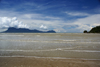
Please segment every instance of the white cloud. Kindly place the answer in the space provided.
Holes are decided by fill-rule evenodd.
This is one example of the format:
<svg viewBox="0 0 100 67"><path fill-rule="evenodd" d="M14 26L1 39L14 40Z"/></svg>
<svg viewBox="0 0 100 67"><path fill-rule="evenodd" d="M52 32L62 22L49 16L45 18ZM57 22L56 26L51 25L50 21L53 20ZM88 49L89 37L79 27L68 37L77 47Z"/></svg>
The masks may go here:
<svg viewBox="0 0 100 67"><path fill-rule="evenodd" d="M41 25L40 28L45 29L47 29L47 27L43 25Z"/></svg>
<svg viewBox="0 0 100 67"><path fill-rule="evenodd" d="M60 22L62 21L52 20L40 20L36 19L38 20L32 19L26 19L28 20L22 19L23 22L27 23L30 27L32 29L39 29L41 26L42 29L47 27L48 30L51 30L56 28L61 27L62 22L60 25ZM42 25L43 25L43 26L42 27Z"/></svg>
<svg viewBox="0 0 100 67"><path fill-rule="evenodd" d="M31 13L33 14L25 14L21 15L25 18L32 19L40 19L38 20L43 19L54 20L58 20L62 18L56 17L46 16L41 14L37 14Z"/></svg>
<svg viewBox="0 0 100 67"><path fill-rule="evenodd" d="M74 20L67 21L61 20L56 20L58 19L54 20L49 20L35 19L26 19L28 20L23 19L22 21L26 23L29 22L28 24L29 24L30 27L31 25L32 29L34 29L32 28L39 29L40 27L43 28L44 26L44 25L48 27L48 29L52 29L58 32L83 32L85 30L89 30L93 27L100 25L100 14L94 14L96 15L91 15L87 17L83 18L81 18ZM66 28L62 28L65 26L66 26Z"/></svg>
<svg viewBox="0 0 100 67"><path fill-rule="evenodd" d="M94 14L96 15L92 15L84 18L77 19L74 23L74 24L80 26L78 27L76 28L79 29L80 29L82 33L83 30L89 30L94 27L100 25L100 14Z"/></svg>
<svg viewBox="0 0 100 67"><path fill-rule="evenodd" d="M86 13L76 12L64 12L67 14L71 16L89 16L91 14Z"/></svg>
<svg viewBox="0 0 100 67"><path fill-rule="evenodd" d="M1 11L0 14L1 17L0 18L0 30L2 30L1 28L5 28L13 26L16 27L28 27L28 25L30 29L38 29L42 30L43 29L47 27L48 30L55 30L57 32L83 32L85 30L89 30L93 27L100 25L100 14L88 15L86 15L88 16L84 18L80 18L72 20L67 20L67 21L60 19L62 18L52 16L48 16L41 14L32 13L31 15L31 13L29 14L22 13L9 11ZM18 22L17 18L12 18L14 19L10 18L15 16L18 17L19 20L21 20L19 21ZM25 23L20 22L21 21L23 21ZM77 13L76 17L78 15ZM64 27L65 25L65 29ZM75 17L75 14L74 15ZM5 16L7 17L4 17ZM41 29L40 28L41 26Z"/></svg>
<svg viewBox="0 0 100 67"><path fill-rule="evenodd" d="M18 21L16 17L11 18L5 17L0 17L0 26L1 30L3 28L13 27L22 28L29 28L27 25L19 21Z"/></svg>
<svg viewBox="0 0 100 67"><path fill-rule="evenodd" d="M76 23L89 24L100 23L100 14L96 14L83 18L78 19L74 22Z"/></svg>

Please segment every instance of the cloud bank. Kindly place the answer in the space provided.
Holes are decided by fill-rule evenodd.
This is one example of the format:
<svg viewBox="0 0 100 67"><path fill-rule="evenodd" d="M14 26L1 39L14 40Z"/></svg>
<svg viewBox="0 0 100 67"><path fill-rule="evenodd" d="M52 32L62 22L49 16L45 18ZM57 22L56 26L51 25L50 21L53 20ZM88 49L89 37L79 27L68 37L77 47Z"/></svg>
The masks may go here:
<svg viewBox="0 0 100 67"><path fill-rule="evenodd" d="M99 19L100 15L100 14L93 14L95 15L90 15L86 17L75 19L66 21L61 19L62 20L58 19L53 19L49 18L49 20L45 20L45 19L46 18L42 19L40 17L44 17L40 15L39 17L39 18L37 17L38 15L35 15L37 18L37 19L31 18L33 19L29 19L29 17L27 20L23 19L23 21L21 18L22 21L26 23L31 27L33 28L31 29L43 29L43 30L47 28L49 30L55 30L57 32L64 32L75 33L79 33L84 31L85 30L89 31L91 29L96 26L100 25L100 17ZM25 15L21 17L25 17L28 18L26 16ZM34 14L33 16L34 18Z"/></svg>
<svg viewBox="0 0 100 67"><path fill-rule="evenodd" d="M20 21L18 21L16 17L11 18L5 17L0 17L0 28L3 29L11 27L22 28L29 28L29 26L25 24Z"/></svg>
<svg viewBox="0 0 100 67"><path fill-rule="evenodd" d="M7 29L9 27L25 28L35 29L42 30L55 30L56 32L60 32L75 33L81 33L85 30L89 31L90 29L96 26L100 25L100 14L95 14L80 18L65 20L61 18L49 16L47 16L40 14L33 14L35 13L31 14L23 14L15 13L11 12L14 14L10 14L9 17L14 17L12 18L4 17L0 17L0 31L2 31L2 29ZM18 21L16 17L18 17L20 21ZM9 13L7 12L8 13L3 13L6 15ZM3 14L1 13L0 13L1 16ZM23 21L25 23L20 22ZM12 16L17 16L15 17Z"/></svg>

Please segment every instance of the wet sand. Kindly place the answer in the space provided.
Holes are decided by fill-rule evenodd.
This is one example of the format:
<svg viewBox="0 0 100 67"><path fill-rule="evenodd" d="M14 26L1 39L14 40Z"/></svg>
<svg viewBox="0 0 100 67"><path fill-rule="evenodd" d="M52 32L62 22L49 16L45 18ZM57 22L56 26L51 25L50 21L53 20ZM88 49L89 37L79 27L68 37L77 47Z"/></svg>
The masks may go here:
<svg viewBox="0 0 100 67"><path fill-rule="evenodd" d="M100 67L100 60L90 60L76 59L61 59L57 58L59 59L51 58L42 58L28 57L0 57L0 67Z"/></svg>

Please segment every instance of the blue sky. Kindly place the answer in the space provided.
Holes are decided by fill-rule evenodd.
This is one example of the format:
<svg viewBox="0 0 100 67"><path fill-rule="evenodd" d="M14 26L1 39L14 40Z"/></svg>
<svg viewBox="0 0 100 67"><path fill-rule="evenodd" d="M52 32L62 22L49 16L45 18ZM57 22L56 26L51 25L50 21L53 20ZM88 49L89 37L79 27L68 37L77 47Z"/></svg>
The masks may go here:
<svg viewBox="0 0 100 67"><path fill-rule="evenodd" d="M84 31L85 30L89 30L93 27L100 25L100 0L0 0L0 31L6 30L9 27L18 27L34 29L45 30L56 30L54 31L59 32L76 33L80 33Z"/></svg>

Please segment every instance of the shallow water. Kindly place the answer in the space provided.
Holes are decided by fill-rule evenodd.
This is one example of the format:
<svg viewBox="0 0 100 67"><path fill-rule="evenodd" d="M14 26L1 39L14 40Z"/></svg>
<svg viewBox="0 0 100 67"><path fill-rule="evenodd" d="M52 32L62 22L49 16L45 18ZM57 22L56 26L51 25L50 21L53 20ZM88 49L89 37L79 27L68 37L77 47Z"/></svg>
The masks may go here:
<svg viewBox="0 0 100 67"><path fill-rule="evenodd" d="M0 57L5 56L5 57L10 56L25 56L25 57L29 56L46 57L52 57L69 58L75 58L92 59L100 59L100 34L91 34L75 33L0 33Z"/></svg>

